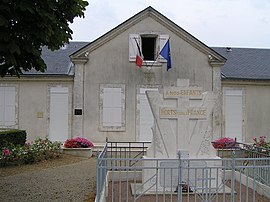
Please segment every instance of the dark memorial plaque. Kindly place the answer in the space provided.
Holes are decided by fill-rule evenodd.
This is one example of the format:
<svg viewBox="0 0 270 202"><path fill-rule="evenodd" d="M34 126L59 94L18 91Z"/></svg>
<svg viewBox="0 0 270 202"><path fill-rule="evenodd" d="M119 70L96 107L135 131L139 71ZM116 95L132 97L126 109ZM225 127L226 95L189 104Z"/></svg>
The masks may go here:
<svg viewBox="0 0 270 202"><path fill-rule="evenodd" d="M82 109L75 109L74 114L77 115L82 115Z"/></svg>

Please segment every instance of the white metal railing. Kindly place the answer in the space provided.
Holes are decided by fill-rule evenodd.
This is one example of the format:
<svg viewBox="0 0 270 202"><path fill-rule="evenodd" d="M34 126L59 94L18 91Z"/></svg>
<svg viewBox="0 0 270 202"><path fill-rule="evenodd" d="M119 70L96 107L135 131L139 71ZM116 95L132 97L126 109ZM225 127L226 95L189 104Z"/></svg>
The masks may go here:
<svg viewBox="0 0 270 202"><path fill-rule="evenodd" d="M242 143L237 142L235 147L228 149L218 149L218 155L223 158L237 158L238 160L235 164L240 166L242 165L247 166L256 164L257 165L261 165L259 166L261 167L256 169L254 174L256 175L258 181L269 186L270 186L270 171L263 166L269 167L267 166L270 165L270 150L267 148L255 147L257 146L253 145ZM243 172L247 175L252 177L253 175L253 170L251 173L250 169L245 170L243 167ZM243 159L245 159L240 161L241 157Z"/></svg>
<svg viewBox="0 0 270 202"><path fill-rule="evenodd" d="M196 201L270 201L269 175L270 171L269 157L263 158L236 158L233 154L230 158L204 159L157 159L141 158L146 149L142 144L141 146L136 145L136 151L132 150L130 145L128 149L121 148L122 152L133 152L130 154L119 154L115 153L116 147L111 148L107 142L102 152L99 153L97 161L97 188L96 201Z"/></svg>

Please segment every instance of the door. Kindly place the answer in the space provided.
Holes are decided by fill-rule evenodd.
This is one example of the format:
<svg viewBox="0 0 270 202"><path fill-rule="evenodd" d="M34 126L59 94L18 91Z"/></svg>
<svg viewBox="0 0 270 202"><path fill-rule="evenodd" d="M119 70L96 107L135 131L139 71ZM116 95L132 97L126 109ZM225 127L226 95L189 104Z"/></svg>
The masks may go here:
<svg viewBox="0 0 270 202"><path fill-rule="evenodd" d="M51 87L50 90L50 111L49 132L49 136L50 140L55 141L61 141L61 142L65 141L68 137L68 88L66 87Z"/></svg>
<svg viewBox="0 0 270 202"><path fill-rule="evenodd" d="M139 102L138 106L139 112L139 141L152 141L152 132L151 128L154 124L154 119L149 103L145 92L148 91L158 91L158 88L141 88L140 87L138 96Z"/></svg>
<svg viewBox="0 0 270 202"><path fill-rule="evenodd" d="M243 140L243 113L243 90L225 90L225 137L236 138L237 138L237 141L242 142Z"/></svg>

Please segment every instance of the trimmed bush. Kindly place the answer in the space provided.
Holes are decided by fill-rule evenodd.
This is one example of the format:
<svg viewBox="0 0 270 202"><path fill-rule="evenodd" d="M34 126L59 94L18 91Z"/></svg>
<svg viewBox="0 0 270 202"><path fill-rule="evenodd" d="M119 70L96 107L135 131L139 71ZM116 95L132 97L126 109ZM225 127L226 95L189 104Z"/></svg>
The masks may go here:
<svg viewBox="0 0 270 202"><path fill-rule="evenodd" d="M13 130L8 130L0 131L0 148L1 148L9 144L18 145L22 146L25 145L26 139L26 132L25 130L21 130L11 129Z"/></svg>

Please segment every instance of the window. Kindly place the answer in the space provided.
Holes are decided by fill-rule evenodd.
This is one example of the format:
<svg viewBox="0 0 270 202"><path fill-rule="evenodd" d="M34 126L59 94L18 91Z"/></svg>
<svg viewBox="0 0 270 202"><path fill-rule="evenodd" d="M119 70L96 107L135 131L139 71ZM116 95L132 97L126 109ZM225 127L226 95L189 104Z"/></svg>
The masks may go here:
<svg viewBox="0 0 270 202"><path fill-rule="evenodd" d="M169 35L148 34L147 34L143 33L145 34L130 34L129 37L129 61L135 62L136 58L136 54L138 53L138 45L144 57L144 61L149 61L166 62L166 61L163 57L159 55L160 50L163 48L166 42L169 38Z"/></svg>
<svg viewBox="0 0 270 202"><path fill-rule="evenodd" d="M0 86L0 126L2 127L6 127L15 126L16 124L15 103L16 103L15 100L16 96L15 87L12 87Z"/></svg>
<svg viewBox="0 0 270 202"><path fill-rule="evenodd" d="M155 61L156 59L156 54L154 53L158 52L156 50L156 37L146 37L142 36L141 38L142 42L141 49L142 49L143 59L146 60Z"/></svg>
<svg viewBox="0 0 270 202"><path fill-rule="evenodd" d="M125 129L125 86L122 84L104 84L100 85L100 129L103 131L124 131Z"/></svg>

